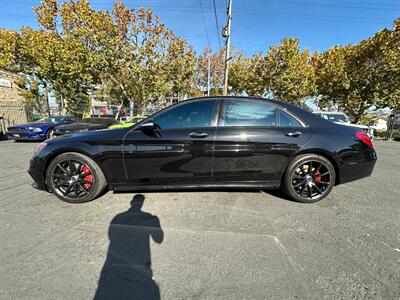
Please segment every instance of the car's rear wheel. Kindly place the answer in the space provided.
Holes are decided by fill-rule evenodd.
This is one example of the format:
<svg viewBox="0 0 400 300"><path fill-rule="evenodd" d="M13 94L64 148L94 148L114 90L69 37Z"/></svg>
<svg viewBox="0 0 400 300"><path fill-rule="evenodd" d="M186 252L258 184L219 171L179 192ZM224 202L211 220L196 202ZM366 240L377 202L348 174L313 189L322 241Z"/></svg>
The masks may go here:
<svg viewBox="0 0 400 300"><path fill-rule="evenodd" d="M295 201L307 203L320 201L330 193L334 185L336 177L335 169L329 160L322 156L314 154L305 154L297 157L290 163L286 171L283 183L284 190L289 197Z"/></svg>
<svg viewBox="0 0 400 300"><path fill-rule="evenodd" d="M97 163L90 158L79 153L70 152L59 155L52 160L49 165L46 172L46 183L51 191L60 199L66 202L73 203L82 203L90 201L97 197L106 187L106 180L104 175Z"/></svg>

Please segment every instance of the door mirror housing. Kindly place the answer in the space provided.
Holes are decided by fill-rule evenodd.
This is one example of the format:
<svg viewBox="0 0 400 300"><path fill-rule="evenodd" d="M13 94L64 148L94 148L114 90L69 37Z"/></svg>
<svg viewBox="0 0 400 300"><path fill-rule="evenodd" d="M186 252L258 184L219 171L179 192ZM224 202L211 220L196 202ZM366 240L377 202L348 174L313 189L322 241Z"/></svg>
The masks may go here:
<svg viewBox="0 0 400 300"><path fill-rule="evenodd" d="M155 125L154 121L150 120L145 122L144 122L140 124L140 127L139 127L141 131L146 132L150 132L155 130L156 128L156 123Z"/></svg>

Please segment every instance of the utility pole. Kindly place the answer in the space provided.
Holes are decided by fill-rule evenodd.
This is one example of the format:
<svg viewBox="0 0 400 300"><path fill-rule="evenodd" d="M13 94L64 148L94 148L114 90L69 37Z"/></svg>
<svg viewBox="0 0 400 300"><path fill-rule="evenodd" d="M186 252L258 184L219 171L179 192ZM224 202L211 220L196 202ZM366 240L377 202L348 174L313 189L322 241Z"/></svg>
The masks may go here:
<svg viewBox="0 0 400 300"><path fill-rule="evenodd" d="M226 38L225 45L226 45L225 50L225 56L224 77L224 83L223 94L225 97L228 93L228 74L229 70L228 67L228 63L230 59L230 38L231 28L232 8L232 0L229 0L227 11L227 25L224 27L223 32L223 37Z"/></svg>
<svg viewBox="0 0 400 300"><path fill-rule="evenodd" d="M208 53L208 72L207 89L207 96L210 96L211 80L211 68L210 53Z"/></svg>

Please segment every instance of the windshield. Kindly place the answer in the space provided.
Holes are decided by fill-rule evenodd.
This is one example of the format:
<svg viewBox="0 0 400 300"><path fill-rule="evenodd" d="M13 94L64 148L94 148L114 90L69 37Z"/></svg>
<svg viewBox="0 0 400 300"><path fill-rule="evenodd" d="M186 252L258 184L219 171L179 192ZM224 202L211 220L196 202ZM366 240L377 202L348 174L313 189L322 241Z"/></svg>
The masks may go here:
<svg viewBox="0 0 400 300"><path fill-rule="evenodd" d="M348 121L345 115L341 114L322 114L322 118L323 118L330 121L335 122L343 123L347 123Z"/></svg>
<svg viewBox="0 0 400 300"><path fill-rule="evenodd" d="M59 123L62 119L62 117L52 116L53 117L48 117L40 119L37 121L35 122L40 123Z"/></svg>
<svg viewBox="0 0 400 300"><path fill-rule="evenodd" d="M133 117L133 118L129 120L129 122L134 123L138 123L144 120L145 119L147 118L145 117Z"/></svg>

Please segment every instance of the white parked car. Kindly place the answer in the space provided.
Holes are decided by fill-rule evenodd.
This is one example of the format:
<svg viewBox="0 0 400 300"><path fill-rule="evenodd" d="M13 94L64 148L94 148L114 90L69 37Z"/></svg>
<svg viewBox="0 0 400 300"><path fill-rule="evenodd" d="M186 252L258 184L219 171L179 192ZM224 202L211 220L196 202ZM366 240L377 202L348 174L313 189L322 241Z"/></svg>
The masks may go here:
<svg viewBox="0 0 400 300"><path fill-rule="evenodd" d="M357 124L352 124L346 114L345 114L341 112L336 112L318 111L314 111L313 113L320 116L321 117L332 122L343 125L348 126L359 128L363 130L369 135L372 140L374 136L374 128L365 125Z"/></svg>
<svg viewBox="0 0 400 300"><path fill-rule="evenodd" d="M370 126L372 128L376 131L380 132L385 131L388 129L387 126L387 121L383 119L378 119L375 123L374 121L374 125Z"/></svg>

